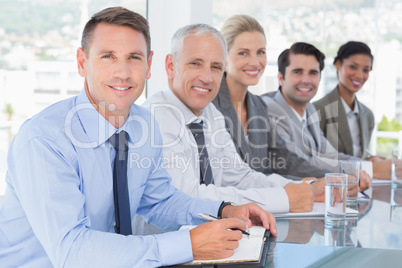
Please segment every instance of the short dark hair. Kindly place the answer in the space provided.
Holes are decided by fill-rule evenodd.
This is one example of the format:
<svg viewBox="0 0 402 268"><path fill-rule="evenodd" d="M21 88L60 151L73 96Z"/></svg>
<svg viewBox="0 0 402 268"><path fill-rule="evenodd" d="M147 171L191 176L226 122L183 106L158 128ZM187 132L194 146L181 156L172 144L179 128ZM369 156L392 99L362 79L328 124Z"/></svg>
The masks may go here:
<svg viewBox="0 0 402 268"><path fill-rule="evenodd" d="M81 46L85 53L88 54L89 48L93 33L97 25L101 23L111 24L112 25L127 26L143 34L145 38L147 46L147 54L149 57L151 50L151 43L150 32L148 22L144 17L139 14L125 8L121 7L110 7L103 10L93 15L89 21L86 24L82 33Z"/></svg>
<svg viewBox="0 0 402 268"><path fill-rule="evenodd" d="M285 70L287 66L289 66L290 62L289 57L290 54L298 54L311 55L315 56L315 57L319 63L320 72L324 69L325 63L324 64L325 56L320 50L319 50L314 46L310 44L302 42L298 42L293 44L290 48L285 50L279 55L278 60L278 70L282 75L284 79L285 75Z"/></svg>
<svg viewBox="0 0 402 268"><path fill-rule="evenodd" d="M341 46L338 51L333 63L335 64L335 62L339 60L341 64L342 63L344 59L345 59L353 55L360 54L366 55L370 57L371 61L371 70L373 64L374 58L371 52L371 49L365 43L356 41L349 41Z"/></svg>

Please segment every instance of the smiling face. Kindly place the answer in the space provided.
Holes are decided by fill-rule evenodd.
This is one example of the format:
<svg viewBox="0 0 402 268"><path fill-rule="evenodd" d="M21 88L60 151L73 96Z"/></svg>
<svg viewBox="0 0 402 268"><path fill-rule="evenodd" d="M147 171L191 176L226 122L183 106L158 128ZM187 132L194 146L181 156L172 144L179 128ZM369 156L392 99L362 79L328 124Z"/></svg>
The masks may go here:
<svg viewBox="0 0 402 268"><path fill-rule="evenodd" d="M316 95L320 80L320 67L316 57L312 55L296 54L289 53L289 60L290 64L286 67L284 77L280 72L278 75L279 83L282 88L282 93L287 102L297 111L304 111L307 105L314 96Z"/></svg>
<svg viewBox="0 0 402 268"><path fill-rule="evenodd" d="M147 45L143 34L126 26L120 26L101 23L95 27L87 55L80 47L77 52L77 60L80 75L86 78L86 92L89 99L96 109L108 120L117 127L121 126L127 117L133 103L141 94L144 88L146 79L150 79L150 69L152 58L152 52L147 59ZM118 117L123 116L124 121Z"/></svg>
<svg viewBox="0 0 402 268"><path fill-rule="evenodd" d="M225 60L226 54L223 42L210 34L202 35L189 35L184 39L183 48L175 59L169 54L166 58L165 65L169 81L169 85L176 97L192 111L195 115L199 116L204 108L214 99L218 92L225 65Z"/></svg>
<svg viewBox="0 0 402 268"><path fill-rule="evenodd" d="M372 64L371 59L368 55L362 54L356 54L342 60L342 64L339 59L334 64L337 70L338 74L339 84L339 88L348 92L351 94L354 94L360 90L365 83L369 77L369 73L371 69Z"/></svg>
<svg viewBox="0 0 402 268"><path fill-rule="evenodd" d="M239 84L244 87L257 84L265 69L267 61L266 54L266 41L264 35L256 31L251 32L244 32L236 36L232 45L228 52L228 57L226 70L227 74L227 78Z"/></svg>

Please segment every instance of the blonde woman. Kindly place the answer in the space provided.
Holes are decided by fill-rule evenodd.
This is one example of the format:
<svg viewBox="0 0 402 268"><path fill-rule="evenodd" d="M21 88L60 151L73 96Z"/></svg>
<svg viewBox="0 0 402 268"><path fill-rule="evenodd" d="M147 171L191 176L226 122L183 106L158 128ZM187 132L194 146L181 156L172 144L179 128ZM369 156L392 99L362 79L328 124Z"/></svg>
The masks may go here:
<svg viewBox="0 0 402 268"><path fill-rule="evenodd" d="M221 83L219 93L213 102L226 118L226 126L231 135L238 152L242 158L253 169L268 174L273 172L281 174L293 179L300 177L323 177L327 170L320 169L311 165L303 159L288 151L283 140L277 136L272 124L268 117L267 107L261 97L254 95L248 91L248 87L258 83L265 69L267 63L266 52L266 38L263 28L256 19L247 15L236 15L229 18L224 24L221 31L227 43L228 53L226 71Z"/></svg>

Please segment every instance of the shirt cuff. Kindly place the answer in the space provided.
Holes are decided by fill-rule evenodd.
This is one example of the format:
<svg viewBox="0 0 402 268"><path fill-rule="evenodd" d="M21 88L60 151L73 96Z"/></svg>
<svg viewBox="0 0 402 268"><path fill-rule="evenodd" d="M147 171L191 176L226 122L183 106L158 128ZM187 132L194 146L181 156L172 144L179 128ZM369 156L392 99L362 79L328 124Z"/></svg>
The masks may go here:
<svg viewBox="0 0 402 268"><path fill-rule="evenodd" d="M274 188L267 188L265 189L266 197L264 209L273 214L278 213L288 213L289 211L289 199L287 194L284 188L276 187Z"/></svg>
<svg viewBox="0 0 402 268"><path fill-rule="evenodd" d="M194 203L194 207L190 208L192 209L194 218L192 218L192 224L198 225L206 222L207 221L197 215L200 213L202 214L206 213L215 216L219 215L218 214L218 210L223 201L224 200L218 201L206 201L202 200L202 202L200 202Z"/></svg>
<svg viewBox="0 0 402 268"><path fill-rule="evenodd" d="M165 233L156 235L158 246L159 254L161 257L161 261L163 266L173 265L176 264L190 262L193 260L193 257L191 241L189 229L184 229L178 231Z"/></svg>

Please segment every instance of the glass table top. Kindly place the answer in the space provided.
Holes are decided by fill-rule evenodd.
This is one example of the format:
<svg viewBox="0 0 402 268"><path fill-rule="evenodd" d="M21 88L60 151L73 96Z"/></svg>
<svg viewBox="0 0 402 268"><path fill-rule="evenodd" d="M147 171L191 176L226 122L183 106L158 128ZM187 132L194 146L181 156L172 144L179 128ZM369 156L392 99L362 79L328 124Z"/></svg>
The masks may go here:
<svg viewBox="0 0 402 268"><path fill-rule="evenodd" d="M372 199L364 202L359 202L359 219L348 219L348 227L340 229L331 229L325 228L323 217L317 218L277 219L278 227L278 233L282 232L287 233L286 237L276 242L318 245L367 248L382 249L402 249L402 201L400 207L396 206L391 206L390 200L391 196L391 185L374 186L372 192ZM400 195L402 198L402 190L393 190L396 191L401 191Z"/></svg>
<svg viewBox="0 0 402 268"><path fill-rule="evenodd" d="M378 249L361 248L339 247L335 247L312 245L307 245L284 243L277 243L271 242L267 258L264 267L286 268L311 267L316 267L337 268L342 267L346 268L353 267L375 268L379 267L383 268L394 267L401 267L402 263L402 253L400 250Z"/></svg>
<svg viewBox="0 0 402 268"><path fill-rule="evenodd" d="M270 245L265 267L382 267L402 267L402 189L392 189L391 185L377 185L370 188L369 195L373 198L359 203L359 218L349 219L346 228L325 228L323 217L315 218L277 219L277 227L278 233L284 232L286 236L269 239Z"/></svg>

